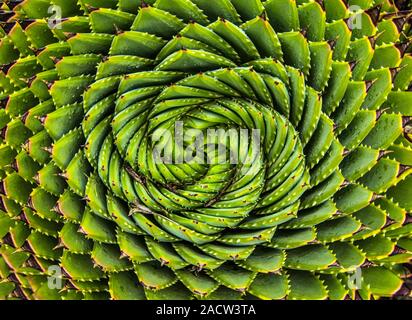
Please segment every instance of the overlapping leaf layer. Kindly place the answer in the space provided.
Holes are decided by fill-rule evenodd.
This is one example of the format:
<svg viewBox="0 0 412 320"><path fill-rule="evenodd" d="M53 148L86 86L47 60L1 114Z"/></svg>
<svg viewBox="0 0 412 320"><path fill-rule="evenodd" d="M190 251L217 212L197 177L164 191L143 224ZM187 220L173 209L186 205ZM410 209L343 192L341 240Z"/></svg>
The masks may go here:
<svg viewBox="0 0 412 320"><path fill-rule="evenodd" d="M410 13L406 6L385 0L322 0L156 0L11 0L1 4L0 53L0 130L0 298L45 299L366 299L410 295L410 265L412 254L412 122L412 57L410 53ZM258 149L251 137L227 145L227 151L237 153L239 162L219 161L209 163L156 161L155 136L174 127L180 121L184 132L213 129L259 131ZM61 288L55 276L59 267L62 272ZM173 149L174 156L185 156ZM191 141L182 141L186 148Z"/></svg>

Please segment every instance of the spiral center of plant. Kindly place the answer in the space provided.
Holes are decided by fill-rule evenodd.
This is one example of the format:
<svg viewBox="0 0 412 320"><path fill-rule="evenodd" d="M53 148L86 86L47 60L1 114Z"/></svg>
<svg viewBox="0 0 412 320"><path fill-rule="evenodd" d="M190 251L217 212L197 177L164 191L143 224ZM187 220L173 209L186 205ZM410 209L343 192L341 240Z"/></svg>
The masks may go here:
<svg viewBox="0 0 412 320"><path fill-rule="evenodd" d="M111 126L114 147L107 137L107 148L115 148L114 153L118 155L106 165L100 159L101 165L96 166L100 175L105 177L108 167L109 187L113 193L129 194L130 209L136 224L155 239L159 236L148 225L158 222L170 235L199 245L215 241L243 246L269 242L279 223L292 219L298 209L300 197L309 186L309 178L300 141L295 130L288 120L274 109L251 99L239 99L235 91L223 82L218 87L234 97L217 99L220 94L213 88L206 89L207 82L212 81L210 75L201 73L184 79L163 89L152 99L139 101L140 94L132 98L140 88L120 94ZM117 184L113 177L129 176L130 184L139 195L143 192L147 196L132 196L124 184ZM222 77L235 72L230 69L222 69ZM212 230L206 227L203 219L208 219ZM130 78L126 77L122 80L125 88ZM112 161L118 161L116 167L110 169ZM240 68L238 72L255 71ZM105 144L100 152L104 154Z"/></svg>

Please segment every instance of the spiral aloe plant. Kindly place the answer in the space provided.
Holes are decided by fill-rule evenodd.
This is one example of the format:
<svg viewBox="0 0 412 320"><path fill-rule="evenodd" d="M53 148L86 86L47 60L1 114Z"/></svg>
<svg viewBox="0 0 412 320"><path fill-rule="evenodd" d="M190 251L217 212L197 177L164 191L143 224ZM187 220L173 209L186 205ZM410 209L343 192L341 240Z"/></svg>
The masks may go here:
<svg viewBox="0 0 412 320"><path fill-rule="evenodd" d="M1 6L0 47L0 299L359 299L411 296L412 211L412 69L410 15L407 1L371 0L133 0L6 0ZM250 136L233 140L216 138L212 144L225 146L224 155L238 152L237 163L215 152L203 164L192 151L189 136L193 129L204 133L212 129L259 133L258 144ZM171 146L172 159L192 157L190 161L166 161L156 153L156 138ZM181 124L183 149L176 147L179 137L172 129ZM203 139L198 146L210 146Z"/></svg>

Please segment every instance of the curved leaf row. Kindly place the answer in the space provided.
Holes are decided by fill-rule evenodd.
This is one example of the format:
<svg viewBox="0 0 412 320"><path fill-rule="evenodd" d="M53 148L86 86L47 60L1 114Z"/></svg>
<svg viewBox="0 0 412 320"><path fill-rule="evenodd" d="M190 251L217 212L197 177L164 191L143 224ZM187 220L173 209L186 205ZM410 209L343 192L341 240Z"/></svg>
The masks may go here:
<svg viewBox="0 0 412 320"><path fill-rule="evenodd" d="M43 299L361 299L410 295L412 164L412 58L410 54L410 12L387 1L299 0L161 0L153 1L121 0L27 0L3 2L1 9L0 71L0 179L0 298ZM186 131L211 129L260 130L259 153L249 139L240 140L225 151L239 151L239 165L225 161L214 164L157 162L154 156L154 134L170 129L180 120ZM63 19L54 27L48 24L51 5L60 7ZM55 265L62 269L62 288L50 287ZM355 289L351 284L355 271L360 270L362 284ZM355 20L363 22L361 28L352 28Z"/></svg>

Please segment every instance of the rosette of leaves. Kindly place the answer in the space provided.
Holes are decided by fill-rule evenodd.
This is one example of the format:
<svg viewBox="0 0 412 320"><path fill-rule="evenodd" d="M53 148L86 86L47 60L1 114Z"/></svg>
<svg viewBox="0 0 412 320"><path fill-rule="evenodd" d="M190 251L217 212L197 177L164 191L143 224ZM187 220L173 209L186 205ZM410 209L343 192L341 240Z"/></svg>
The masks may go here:
<svg viewBox="0 0 412 320"><path fill-rule="evenodd" d="M410 296L410 265L412 254L412 134L412 58L410 52L410 12L407 4L385 0L324 0L319 2L304 0L69 0L12 0L1 3L0 54L0 130L0 298L11 299L367 299ZM261 130L257 153L249 138L229 143L224 139L215 142L226 147L227 153L238 150L239 160L235 165L230 160L208 163L155 161L155 132L172 128L180 120L185 135L192 130ZM182 139L183 146L190 146L190 139ZM173 156L182 156L173 146Z"/></svg>

